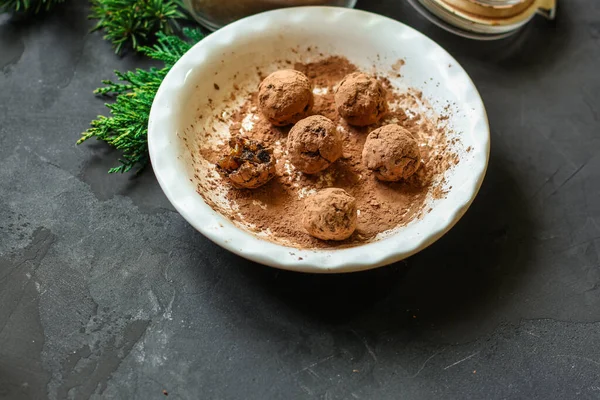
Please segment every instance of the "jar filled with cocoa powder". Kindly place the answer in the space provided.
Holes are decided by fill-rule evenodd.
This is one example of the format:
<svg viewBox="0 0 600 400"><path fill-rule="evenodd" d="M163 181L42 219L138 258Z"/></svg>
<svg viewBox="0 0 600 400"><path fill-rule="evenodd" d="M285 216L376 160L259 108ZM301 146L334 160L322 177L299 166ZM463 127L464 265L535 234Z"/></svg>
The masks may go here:
<svg viewBox="0 0 600 400"><path fill-rule="evenodd" d="M487 40L502 39L515 33L538 14L550 19L554 19L558 0L408 0L422 15L435 24L446 30L464 37L481 40Z"/></svg>
<svg viewBox="0 0 600 400"><path fill-rule="evenodd" d="M299 6L331 6L354 7L357 0L185 0L185 4L187 9L198 22L211 30L215 30L227 24L244 17L265 11L279 8Z"/></svg>

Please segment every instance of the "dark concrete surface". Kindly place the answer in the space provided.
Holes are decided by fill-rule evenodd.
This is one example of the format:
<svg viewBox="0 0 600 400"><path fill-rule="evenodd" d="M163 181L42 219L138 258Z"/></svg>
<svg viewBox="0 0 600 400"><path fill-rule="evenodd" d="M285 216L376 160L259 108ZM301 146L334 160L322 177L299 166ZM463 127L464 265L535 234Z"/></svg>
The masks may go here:
<svg viewBox="0 0 600 400"><path fill-rule="evenodd" d="M400 19L433 38L460 61L481 91L492 126L492 149L488 174L475 203L456 227L430 248L396 265L364 273L339 276L313 276L279 271L248 262L219 248L190 227L169 205L149 168L141 177L106 175L119 156L101 143L73 144L95 115L106 112L102 100L90 94L102 79L112 77L112 71L148 65L146 60L132 56L117 58L99 33L89 34L87 2L73 0L50 15L26 22L0 16L0 399L162 399L200 399L599 399L600 389L600 2L593 0L561 1L556 23L537 20L518 36L499 43L477 43L454 37L430 25L401 0L360 0L359 7Z"/></svg>

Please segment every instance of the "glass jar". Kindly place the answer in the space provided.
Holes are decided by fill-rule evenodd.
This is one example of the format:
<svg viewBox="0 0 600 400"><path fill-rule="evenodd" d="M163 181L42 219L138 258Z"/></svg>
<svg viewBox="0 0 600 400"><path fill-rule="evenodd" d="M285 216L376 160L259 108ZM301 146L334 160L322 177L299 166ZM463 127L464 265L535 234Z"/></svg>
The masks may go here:
<svg viewBox="0 0 600 400"><path fill-rule="evenodd" d="M185 0L185 6L194 18L202 25L212 30L215 30L229 23L241 18L261 12L278 8L298 6L333 6L354 7L357 0Z"/></svg>
<svg viewBox="0 0 600 400"><path fill-rule="evenodd" d="M516 32L537 14L542 15L549 19L553 19L555 15L557 0L408 0L422 15L435 24L450 32L473 39L486 40L500 39L509 36Z"/></svg>

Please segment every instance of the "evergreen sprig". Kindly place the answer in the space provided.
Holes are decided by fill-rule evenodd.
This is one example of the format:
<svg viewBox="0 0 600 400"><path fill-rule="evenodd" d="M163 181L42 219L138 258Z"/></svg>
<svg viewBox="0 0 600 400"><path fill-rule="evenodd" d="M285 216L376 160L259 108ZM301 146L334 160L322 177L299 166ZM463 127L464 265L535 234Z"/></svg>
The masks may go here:
<svg viewBox="0 0 600 400"><path fill-rule="evenodd" d="M47 11L56 5L65 1L63 0L0 0L0 13L12 12L37 13L41 11Z"/></svg>
<svg viewBox="0 0 600 400"><path fill-rule="evenodd" d="M81 143L93 137L106 143L122 151L121 165L110 169L108 173L125 173L137 166L139 171L148 164L149 159L147 137L148 120L151 106L157 91L162 81L175 62L197 42L203 38L202 31L195 29L183 28L184 35L190 40L187 41L177 36L168 36L159 32L157 44L151 47L139 47L142 53L156 60L164 62L164 68L151 68L147 70L140 69L124 73L115 70L116 76L122 83L105 80L101 82L106 86L95 90L95 94L116 96L114 103L106 104L111 113L111 117L101 116L91 122L91 127L83 133L77 144Z"/></svg>
<svg viewBox="0 0 600 400"><path fill-rule="evenodd" d="M125 46L130 46L137 52L143 46L159 32L169 36L179 29L178 19L186 19L180 0L92 0L92 6L89 18L99 20L93 30L105 30L104 38L112 43L118 55Z"/></svg>

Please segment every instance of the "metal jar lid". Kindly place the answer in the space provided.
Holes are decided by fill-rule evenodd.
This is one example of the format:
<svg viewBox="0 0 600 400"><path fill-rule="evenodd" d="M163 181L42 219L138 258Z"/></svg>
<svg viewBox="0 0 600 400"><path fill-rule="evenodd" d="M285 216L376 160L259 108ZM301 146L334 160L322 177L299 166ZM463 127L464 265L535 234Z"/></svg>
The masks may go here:
<svg viewBox="0 0 600 400"><path fill-rule="evenodd" d="M556 12L557 0L408 0L418 11L430 21L443 28L458 35L474 39L485 40L501 39L514 33L533 18L536 14L540 14L549 19L553 19Z"/></svg>

